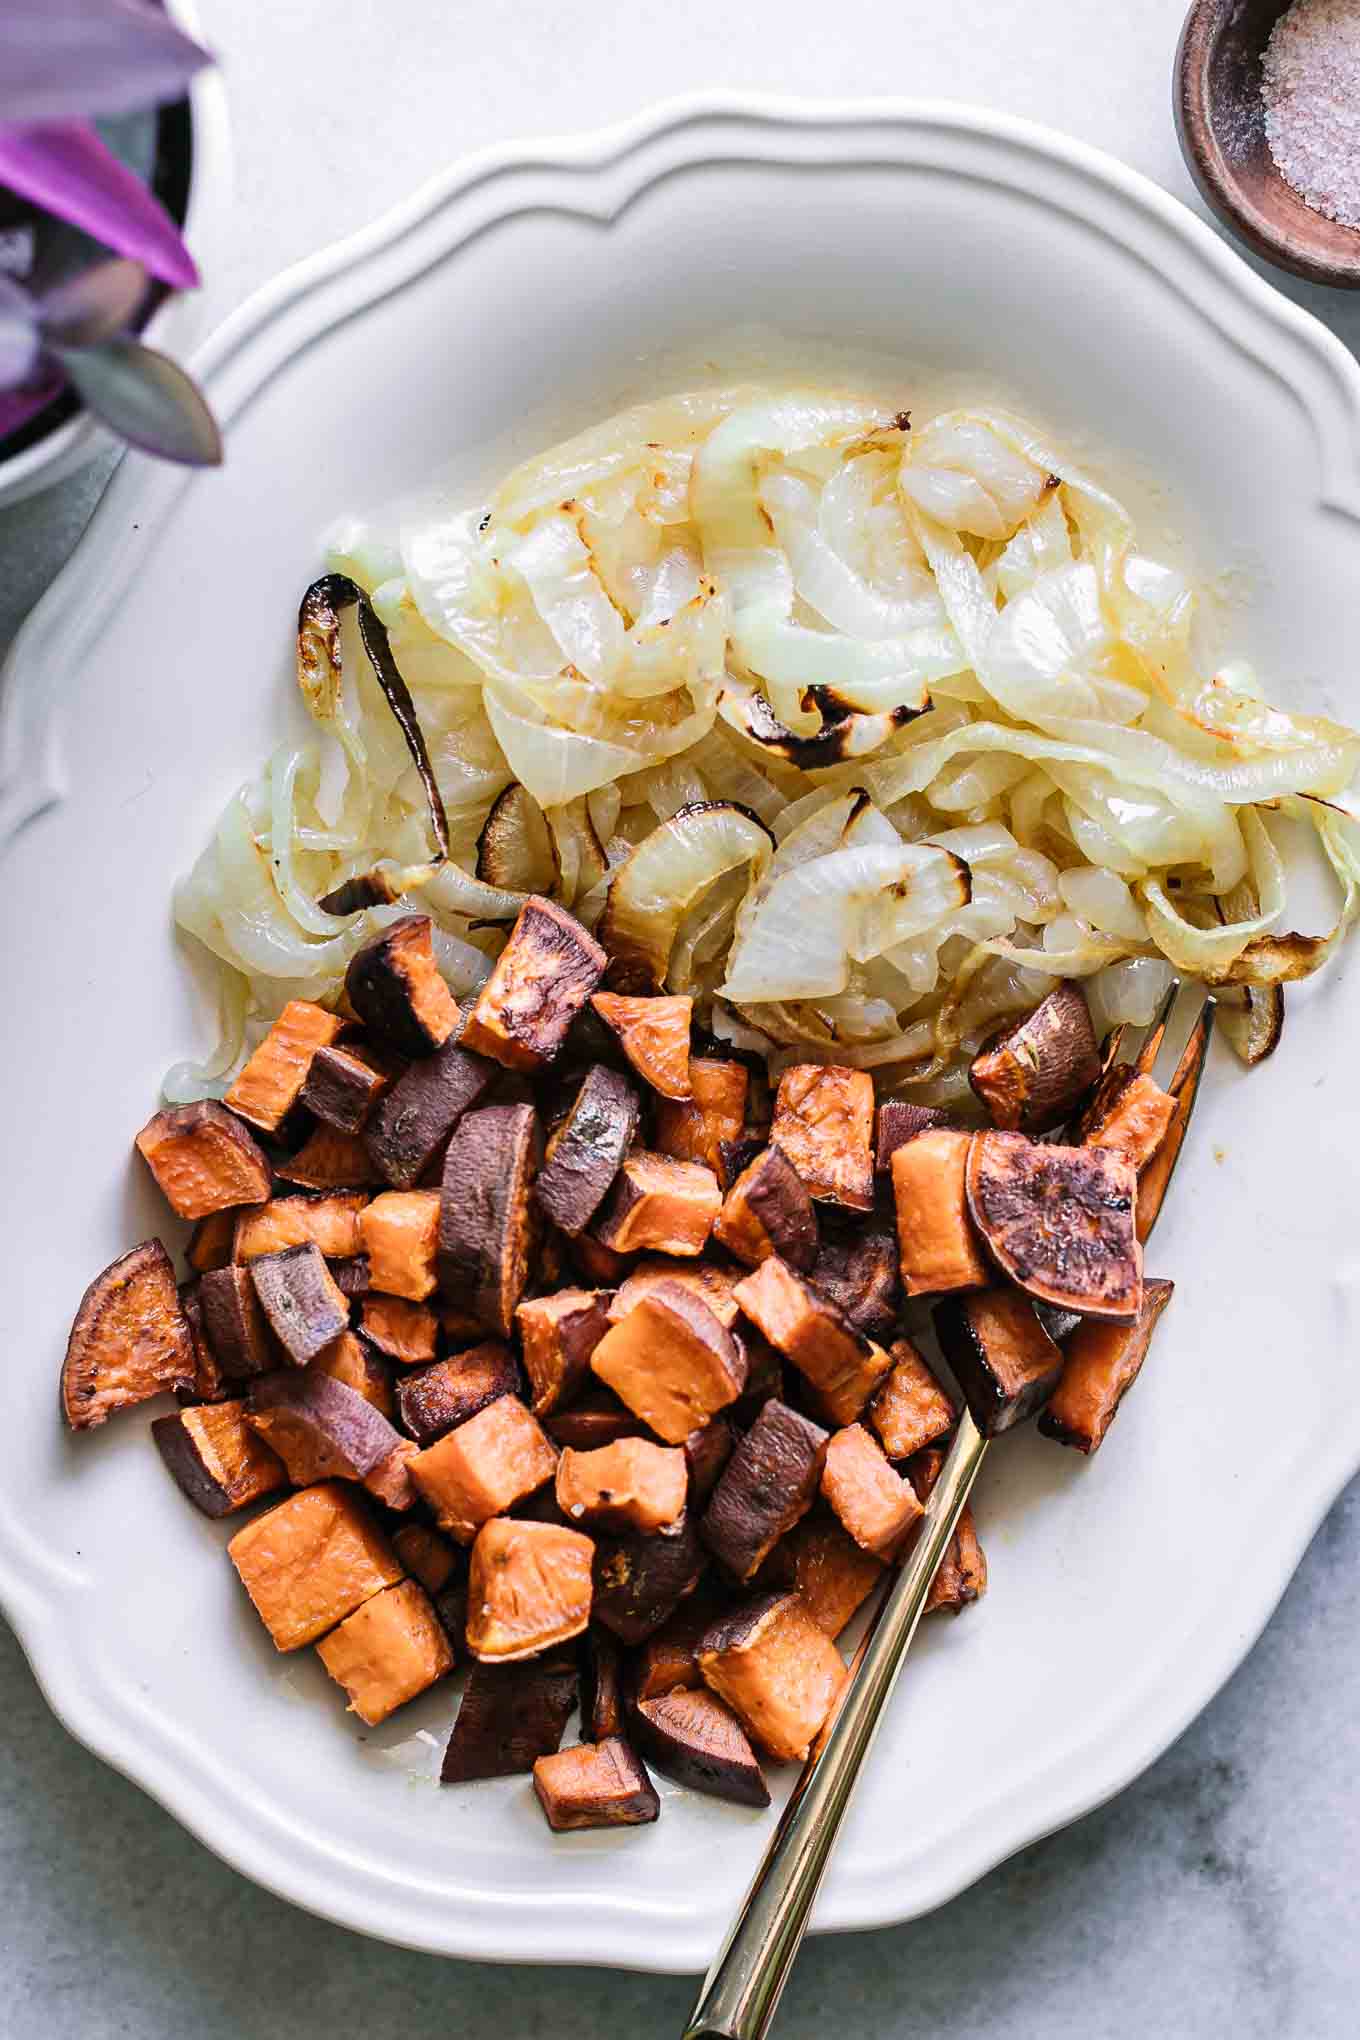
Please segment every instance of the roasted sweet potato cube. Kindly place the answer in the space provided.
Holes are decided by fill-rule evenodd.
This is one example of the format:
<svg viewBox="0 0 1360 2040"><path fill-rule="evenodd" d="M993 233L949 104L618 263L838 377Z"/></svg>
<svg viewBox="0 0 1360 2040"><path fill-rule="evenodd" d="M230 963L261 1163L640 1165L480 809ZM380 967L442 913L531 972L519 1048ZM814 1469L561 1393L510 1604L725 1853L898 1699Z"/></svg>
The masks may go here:
<svg viewBox="0 0 1360 2040"><path fill-rule="evenodd" d="M567 1649L536 1659L504 1664L472 1663L441 1771L441 1784L460 1783L477 1779L530 1773L537 1758L556 1752L576 1701L578 1676L575 1654Z"/></svg>
<svg viewBox="0 0 1360 2040"><path fill-rule="evenodd" d="M508 942L477 999L462 1037L464 1045L512 1069L533 1070L556 1057L572 1022L600 981L607 961L602 947L566 910L546 898L531 896L520 911Z"/></svg>
<svg viewBox="0 0 1360 2040"><path fill-rule="evenodd" d="M666 1444L677 1445L740 1395L745 1377L745 1361L739 1345L706 1304L678 1284L662 1283L642 1298L626 1318L607 1333L591 1355L591 1368Z"/></svg>
<svg viewBox="0 0 1360 2040"><path fill-rule="evenodd" d="M1135 1325L1124 1325L1092 1319L1083 1320L1065 1341L1065 1357L1058 1385L1039 1418L1039 1428L1044 1434L1089 1455L1099 1447L1126 1394L1139 1374L1157 1323L1174 1290L1171 1281L1144 1278L1142 1307Z"/></svg>
<svg viewBox="0 0 1360 2040"><path fill-rule="evenodd" d="M590 1357L610 1326L607 1314L608 1292L565 1288L554 1295L527 1300L519 1305L515 1314L524 1364L531 1390L531 1408L536 1415L546 1415L571 1399L589 1376Z"/></svg>
<svg viewBox="0 0 1360 2040"><path fill-rule="evenodd" d="M209 1214L195 1224L185 1249L186 1261L195 1274L199 1275L225 1267L231 1263L237 1213L233 1207Z"/></svg>
<svg viewBox="0 0 1360 2040"><path fill-rule="evenodd" d="M888 1349L894 1366L869 1404L867 1414L889 1460L905 1460L945 1435L956 1421L957 1413L952 1397L946 1393L917 1349L904 1338Z"/></svg>
<svg viewBox="0 0 1360 2040"><path fill-rule="evenodd" d="M988 1130L972 1137L967 1163L966 1188L970 1215L992 1261L1011 1281L1037 1301L1056 1310L1133 1323L1141 1306L1142 1252L1134 1221L1140 1178L1123 1154L1091 1145L1073 1146L1034 1140L1021 1133Z"/></svg>
<svg viewBox="0 0 1360 2040"><path fill-rule="evenodd" d="M631 1727L641 1753L659 1769L689 1788L740 1804L763 1807L770 1803L770 1793L746 1734L730 1710L708 1690L681 1690L636 1703Z"/></svg>
<svg viewBox="0 0 1360 2040"><path fill-rule="evenodd" d="M322 1193L365 1188L380 1183L382 1179L361 1136L344 1132L334 1127L318 1124L293 1156L275 1163L275 1174L285 1182Z"/></svg>
<svg viewBox="0 0 1360 2040"><path fill-rule="evenodd" d="M685 1510L689 1473L683 1449L661 1446L644 1439L627 1439L590 1451L563 1450L557 1464L555 1493L558 1506L567 1520L588 1531L594 1527L631 1528L647 1535L676 1523Z"/></svg>
<svg viewBox="0 0 1360 2040"><path fill-rule="evenodd" d="M582 1233L568 1241L569 1260L577 1275L589 1287L615 1287L623 1282L637 1261L634 1255L617 1253L588 1234Z"/></svg>
<svg viewBox="0 0 1360 2040"><path fill-rule="evenodd" d="M282 1458L295 1486L339 1477L362 1482L392 1507L410 1507L414 1498L405 1479L394 1475L393 1459L405 1444L383 1414L357 1390L314 1366L303 1370L287 1369L251 1381L248 1420Z"/></svg>
<svg viewBox="0 0 1360 2040"><path fill-rule="evenodd" d="M853 1326L868 1337L881 1342L891 1341L897 1326L900 1292L898 1244L892 1230L870 1225L850 1237L828 1240L823 1244L809 1278L814 1288L838 1307Z"/></svg>
<svg viewBox="0 0 1360 2040"><path fill-rule="evenodd" d="M533 1769L534 1788L550 1828L559 1832L653 1823L659 1816L660 1800L639 1758L624 1738L616 1736L599 1743L583 1743L536 1760Z"/></svg>
<svg viewBox="0 0 1360 2040"><path fill-rule="evenodd" d="M502 1398L516 1395L521 1382L513 1351L500 1341L486 1341L398 1381L397 1402L402 1424L421 1445L429 1445Z"/></svg>
<svg viewBox="0 0 1360 2040"><path fill-rule="evenodd" d="M242 1118L263 1131L275 1133L302 1095L315 1054L335 1043L344 1025L340 1017L309 1001L292 1000L287 1005L242 1068L226 1094L225 1103Z"/></svg>
<svg viewBox="0 0 1360 2040"><path fill-rule="evenodd" d="M439 1280L444 1297L464 1300L483 1329L508 1339L526 1285L535 1224L530 1195L540 1153L541 1135L536 1112L528 1104L485 1107L466 1114L456 1126L446 1153L440 1197L439 1242Z"/></svg>
<svg viewBox="0 0 1360 2040"><path fill-rule="evenodd" d="M256 1256L248 1266L258 1299L273 1333L295 1365L304 1366L349 1327L348 1303L329 1273L324 1257L312 1241L277 1253Z"/></svg>
<svg viewBox="0 0 1360 2040"><path fill-rule="evenodd" d="M589 1068L564 1119L554 1129L534 1191L539 1208L571 1239L578 1239L600 1208L632 1144L640 1114L636 1090L624 1075L600 1063Z"/></svg>
<svg viewBox="0 0 1360 2040"><path fill-rule="evenodd" d="M172 1209L183 1219L198 1220L228 1208L261 1204L269 1195L273 1176L267 1158L240 1119L214 1100L158 1111L137 1135L135 1144Z"/></svg>
<svg viewBox="0 0 1360 2040"><path fill-rule="evenodd" d="M417 1455L411 1464L412 1477L443 1528L461 1542L471 1543L481 1525L554 1478L558 1453L533 1416L513 1395L504 1395Z"/></svg>
<svg viewBox="0 0 1360 2040"><path fill-rule="evenodd" d="M624 1160L596 1229L601 1242L619 1252L648 1251L686 1257L702 1254L723 1201L714 1171L699 1164L672 1159L666 1154L637 1150Z"/></svg>
<svg viewBox="0 0 1360 2040"><path fill-rule="evenodd" d="M174 1383L176 1400L183 1406L222 1402L230 1397L231 1391L206 1335L198 1279L179 1285L179 1300L188 1327L194 1359L191 1375Z"/></svg>
<svg viewBox="0 0 1360 2040"><path fill-rule="evenodd" d="M703 1582L638 1647L632 1659L632 1696L635 1701L651 1699L682 1689L701 1689L704 1683L698 1664L698 1647L724 1604Z"/></svg>
<svg viewBox="0 0 1360 2040"><path fill-rule="evenodd" d="M853 1423L892 1364L885 1352L855 1329L839 1310L778 1258L772 1256L738 1285L736 1296L741 1308L769 1342L816 1388L831 1419L838 1424Z"/></svg>
<svg viewBox="0 0 1360 2040"><path fill-rule="evenodd" d="M978 1537L971 1503L965 1503L954 1532L938 1568L924 1607L925 1614L945 1609L956 1614L965 1606L981 1598L986 1592L988 1579L987 1562ZM944 1452L932 1446L915 1456L907 1470L922 1502L927 1502L944 1463Z"/></svg>
<svg viewBox="0 0 1360 2040"><path fill-rule="evenodd" d="M468 1595L467 1643L472 1654L483 1661L502 1662L532 1656L583 1633L591 1617L593 1544L587 1536L553 1525L499 1518L482 1524L473 1546Z"/></svg>
<svg viewBox="0 0 1360 2040"><path fill-rule="evenodd" d="M900 1099L888 1099L877 1107L875 1147L875 1175L890 1178L892 1157L896 1149L922 1132L938 1127L948 1127L955 1123L945 1108L923 1106Z"/></svg>
<svg viewBox="0 0 1360 2040"><path fill-rule="evenodd" d="M724 1416L719 1416L691 1432L685 1441L683 1448L688 1474L688 1498L690 1505L699 1508L706 1503L729 1461L737 1440L733 1426Z"/></svg>
<svg viewBox="0 0 1360 2040"><path fill-rule="evenodd" d="M734 1294L741 1272L705 1259L695 1261L657 1255L641 1259L627 1274L608 1305L607 1315L610 1323L618 1323L628 1316L637 1303L663 1283L677 1282L705 1303L726 1329L732 1329L740 1313Z"/></svg>
<svg viewBox="0 0 1360 2040"><path fill-rule="evenodd" d="M968 1133L942 1128L924 1131L893 1153L892 1175L903 1286L909 1295L932 1294L985 1286L991 1271L967 1209L966 1176L970 1139Z"/></svg>
<svg viewBox="0 0 1360 2040"><path fill-rule="evenodd" d="M600 1385L568 1409L550 1413L543 1420L545 1430L557 1445L582 1450L591 1450L615 1442L620 1438L646 1435L646 1426L611 1392Z"/></svg>
<svg viewBox="0 0 1360 2040"><path fill-rule="evenodd" d="M317 1652L330 1675L347 1692L350 1710L369 1726L377 1726L399 1707L420 1694L452 1669L455 1658L426 1593L414 1580L405 1579L370 1598L318 1643Z"/></svg>
<svg viewBox="0 0 1360 2040"><path fill-rule="evenodd" d="M817 1494L827 1442L825 1430L772 1397L736 1448L710 1500L700 1526L703 1541L733 1577L743 1582L751 1579L774 1546L810 1508Z"/></svg>
<svg viewBox="0 0 1360 2040"><path fill-rule="evenodd" d="M246 1263L260 1255L276 1253L312 1241L327 1259L352 1259L362 1252L358 1219L367 1202L364 1192L346 1192L320 1196L293 1195L275 1198L240 1217L235 1235L234 1259Z"/></svg>
<svg viewBox="0 0 1360 2040"><path fill-rule="evenodd" d="M188 1409L156 1420L151 1427L152 1437L168 1470L188 1499L208 1517L223 1518L287 1484L287 1475L282 1461L247 1423L244 1401L229 1401Z"/></svg>
<svg viewBox="0 0 1360 2040"><path fill-rule="evenodd" d="M861 1424L854 1424L835 1433L827 1445L821 1479L822 1494L844 1528L860 1547L887 1561L895 1557L924 1512L912 1485L892 1469L877 1442Z"/></svg>
<svg viewBox="0 0 1360 2040"><path fill-rule="evenodd" d="M413 1061L377 1104L365 1132L365 1144L379 1174L395 1188L408 1189L416 1185L442 1150L458 1121L481 1101L499 1074L499 1066L469 1052L460 1041L450 1039L431 1055Z"/></svg>
<svg viewBox="0 0 1360 2040"><path fill-rule="evenodd" d="M377 940L356 952L346 973L346 993L352 1009L381 1041L405 1056L418 1057L430 1054L449 1038L458 1020L458 1008L438 970L433 953L432 924L427 916L409 916L389 925Z"/></svg>
<svg viewBox="0 0 1360 2040"><path fill-rule="evenodd" d="M428 1364L435 1359L438 1347L439 1322L434 1310L427 1305L385 1294L365 1294L360 1304L359 1327L365 1339L386 1357L408 1366Z"/></svg>
<svg viewBox="0 0 1360 2040"><path fill-rule="evenodd" d="M117 1259L86 1288L70 1333L61 1378L61 1403L67 1425L75 1431L96 1427L117 1411L137 1404L194 1376L196 1364L193 1336L178 1293L173 1266L160 1241L150 1239Z"/></svg>
<svg viewBox="0 0 1360 2040"><path fill-rule="evenodd" d="M656 1149L677 1159L707 1166L721 1181L722 1145L740 1139L745 1122L750 1073L741 1062L691 1057L689 1065L690 1096L686 1099L663 1098L657 1103L654 1119Z"/></svg>
<svg viewBox="0 0 1360 2040"><path fill-rule="evenodd" d="M304 1489L245 1525L231 1540L227 1551L250 1598L280 1651L290 1651L317 1640L365 1601L402 1578L400 1563L353 1491L335 1482Z"/></svg>
<svg viewBox="0 0 1360 2040"><path fill-rule="evenodd" d="M617 1036L628 1061L651 1088L663 1097L683 1101L693 1096L690 1072L690 1040L693 999L679 996L635 997L603 992L594 994L591 1003L596 1013Z"/></svg>
<svg viewBox="0 0 1360 2040"><path fill-rule="evenodd" d="M316 1372L326 1374L360 1395L390 1421L395 1414L395 1402L390 1375L382 1359L366 1342L346 1329L332 1344L321 1351L310 1364Z"/></svg>
<svg viewBox="0 0 1360 2040"><path fill-rule="evenodd" d="M580 1643L581 1729L583 1741L599 1742L624 1733L625 1702L623 1676L624 1656L619 1640L595 1624L587 1632Z"/></svg>
<svg viewBox="0 0 1360 2040"><path fill-rule="evenodd" d="M846 1681L846 1669L833 1643L811 1618L797 1593L762 1596L719 1618L705 1638L700 1654L700 1667L706 1683L732 1708L757 1743L777 1760L802 1761L837 1701Z"/></svg>
<svg viewBox="0 0 1360 2040"><path fill-rule="evenodd" d="M1035 1132L1051 1129L1066 1119L1100 1077L1100 1056L1085 995L1078 983L1065 979L1031 1013L1000 1028L971 1062L970 1083L998 1128Z"/></svg>
<svg viewBox="0 0 1360 2040"><path fill-rule="evenodd" d="M695 1588L704 1571L705 1557L692 1523L685 1516L674 1526L655 1534L599 1532L595 1535L593 1569L593 1617L627 1645L637 1644L657 1630Z"/></svg>
<svg viewBox="0 0 1360 2040"><path fill-rule="evenodd" d="M386 1074L343 1046L331 1045L318 1048L313 1055L299 1097L304 1107L323 1123L352 1135L361 1132L390 1081Z"/></svg>
<svg viewBox="0 0 1360 2040"><path fill-rule="evenodd" d="M1025 1296L1011 1288L997 1288L946 1299L935 1308L934 1325L941 1348L980 1431L991 1437L1035 1415L1049 1399L1062 1375L1063 1357Z"/></svg>
<svg viewBox="0 0 1360 2040"><path fill-rule="evenodd" d="M435 1190L387 1191L368 1204L359 1216L360 1249L369 1259L372 1289L419 1303L435 1292L441 1208L441 1194Z"/></svg>
<svg viewBox="0 0 1360 2040"><path fill-rule="evenodd" d="M200 1280L199 1299L206 1339L223 1372L229 1377L243 1379L270 1371L280 1358L247 1265L233 1264L225 1268L208 1272Z"/></svg>
<svg viewBox="0 0 1360 2040"><path fill-rule="evenodd" d="M1140 1073L1129 1065L1116 1063L1107 1071L1079 1125L1076 1137L1081 1144L1112 1149L1141 1170L1161 1145L1176 1110L1176 1099L1146 1074Z"/></svg>
<svg viewBox="0 0 1360 2040"><path fill-rule="evenodd" d="M742 1171L728 1191L714 1228L715 1238L742 1262L753 1268L774 1253L790 1266L808 1272L818 1256L819 1232L815 1208L803 1181L781 1148L772 1146L763 1149Z"/></svg>
<svg viewBox="0 0 1360 2040"><path fill-rule="evenodd" d="M835 1065L803 1064L785 1069L779 1083L770 1138L791 1161L811 1196L860 1210L873 1208L874 1083L869 1073Z"/></svg>
<svg viewBox="0 0 1360 2040"><path fill-rule="evenodd" d="M883 1561L855 1541L836 1519L814 1512L803 1518L782 1541L772 1558L781 1560L789 1583L798 1591L810 1616L828 1636L837 1637L885 1575Z"/></svg>
<svg viewBox="0 0 1360 2040"><path fill-rule="evenodd" d="M441 1594L460 1568L462 1554L437 1533L422 1525L408 1524L397 1530L392 1539L393 1548L405 1569L432 1597Z"/></svg>

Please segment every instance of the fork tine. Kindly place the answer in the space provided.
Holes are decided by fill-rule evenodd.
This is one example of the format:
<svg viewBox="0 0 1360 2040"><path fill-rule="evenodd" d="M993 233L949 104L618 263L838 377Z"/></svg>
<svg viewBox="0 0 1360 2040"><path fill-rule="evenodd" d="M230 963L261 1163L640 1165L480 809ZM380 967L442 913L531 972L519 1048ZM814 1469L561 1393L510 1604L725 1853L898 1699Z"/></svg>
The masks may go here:
<svg viewBox="0 0 1360 2040"><path fill-rule="evenodd" d="M1163 1043L1170 1017L1181 989L1181 979L1173 977L1143 1041L1133 1060L1135 1073L1142 1075L1150 1074L1154 1066Z"/></svg>
<svg viewBox="0 0 1360 2040"><path fill-rule="evenodd" d="M1139 1179L1137 1206L1137 1230L1140 1241L1146 1242L1159 1215L1186 1137L1212 1039L1217 1003L1211 994L1204 1000L1167 1088L1176 1101L1176 1110L1161 1145L1146 1166Z"/></svg>

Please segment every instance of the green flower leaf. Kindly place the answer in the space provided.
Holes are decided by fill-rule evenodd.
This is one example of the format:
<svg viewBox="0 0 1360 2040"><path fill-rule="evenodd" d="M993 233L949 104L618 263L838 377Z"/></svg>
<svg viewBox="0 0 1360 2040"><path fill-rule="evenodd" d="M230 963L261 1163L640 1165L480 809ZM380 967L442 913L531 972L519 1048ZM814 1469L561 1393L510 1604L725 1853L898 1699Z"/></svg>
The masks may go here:
<svg viewBox="0 0 1360 2040"><path fill-rule="evenodd" d="M223 456L221 436L210 409L190 377L168 357L133 340L119 336L90 347L52 346L61 366L90 411L128 443L166 459L191 466L218 466Z"/></svg>

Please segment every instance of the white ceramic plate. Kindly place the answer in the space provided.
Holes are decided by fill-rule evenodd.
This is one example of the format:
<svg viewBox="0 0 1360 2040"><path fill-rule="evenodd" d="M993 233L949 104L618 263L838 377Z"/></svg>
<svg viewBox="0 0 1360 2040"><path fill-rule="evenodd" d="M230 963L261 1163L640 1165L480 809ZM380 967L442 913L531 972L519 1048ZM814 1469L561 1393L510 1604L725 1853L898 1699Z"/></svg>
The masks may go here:
<svg viewBox="0 0 1360 2040"><path fill-rule="evenodd" d="M10 1296L0 1482L0 1594L53 1705L70 1728L246 1873L317 1912L391 1940L460 1955L697 1969L711 1956L770 1820L667 1790L661 1824L636 1833L550 1839L522 1780L441 1793L432 1782L453 1699L438 1692L365 1739L308 1653L277 1660L221 1553L228 1532L190 1511L156 1462L140 1413L74 1442L57 1425L54 1391L66 1327L89 1274L164 1221L128 1147L167 1065L211 1031L169 930L168 885L290 714L291 620L331 517L419 486L445 460L455 479L679 379L749 368L760 353L843 369L888 364L907 399L961 385L1007 394L1132 487L1155 541L1174 542L1219 578L1224 639L1256 656L1287 704L1357 712L1347 676L1360 552L1360 377L1345 351L1164 194L1090 151L1009 121L940 106L780 107L740 101L677 106L607 135L477 158L379 226L273 284L216 337L200 367L230 437L226 471L194 481L131 459L15 651L3 710L5 1088ZM1217 1063L1152 1258L1180 1286L1149 1369L1093 1465L1027 1434L991 1458L978 1508L993 1579L985 1606L922 1637L855 1805L817 1915L821 1928L859 1928L924 1912L1020 1846L1116 1792L1167 1745L1231 1672L1267 1618L1323 1511L1360 1459L1353 1358L1357 1278L1354 1084L1343 1053L1360 1020L1353 956L1296 999L1278 1059L1250 1078Z"/></svg>

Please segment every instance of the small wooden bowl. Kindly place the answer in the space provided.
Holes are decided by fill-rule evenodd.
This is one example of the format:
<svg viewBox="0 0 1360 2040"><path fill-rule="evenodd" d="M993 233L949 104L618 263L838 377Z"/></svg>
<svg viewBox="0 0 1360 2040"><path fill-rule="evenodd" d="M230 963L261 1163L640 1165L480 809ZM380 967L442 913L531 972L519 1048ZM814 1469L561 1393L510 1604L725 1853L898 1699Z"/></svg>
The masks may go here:
<svg viewBox="0 0 1360 2040"><path fill-rule="evenodd" d="M1263 54L1271 32L1290 0L1195 0L1185 21L1175 63L1173 95L1178 134L1186 163L1206 201L1229 227L1265 259L1314 282L1350 289L1360 288L1360 230L1336 223L1310 208L1279 173L1266 142L1261 91Z"/></svg>

